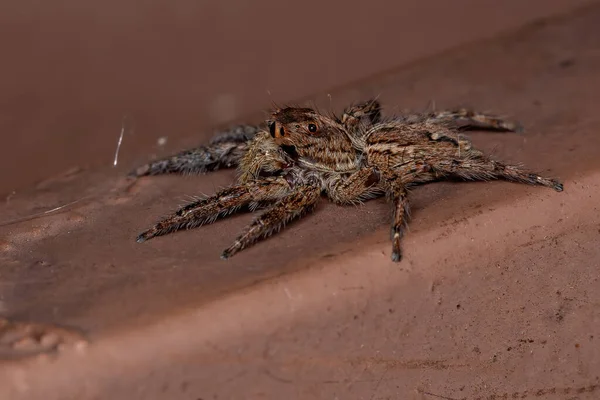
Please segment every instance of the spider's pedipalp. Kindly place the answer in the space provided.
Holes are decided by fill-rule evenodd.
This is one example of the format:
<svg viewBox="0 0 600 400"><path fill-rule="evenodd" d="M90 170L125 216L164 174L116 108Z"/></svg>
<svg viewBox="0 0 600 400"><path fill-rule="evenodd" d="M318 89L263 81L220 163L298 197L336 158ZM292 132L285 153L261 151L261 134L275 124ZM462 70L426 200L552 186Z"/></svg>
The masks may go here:
<svg viewBox="0 0 600 400"><path fill-rule="evenodd" d="M228 248L222 253L221 258L226 259L256 242L269 236L280 229L287 223L311 211L315 206L320 196L320 189L318 186L305 185L296 187L296 191L282 198L253 221L246 229L235 241L233 245Z"/></svg>
<svg viewBox="0 0 600 400"><path fill-rule="evenodd" d="M239 175L238 182L242 183L251 180L259 179L262 174L271 175L292 165L293 161L285 152L280 149L272 139L268 131L261 131L255 135L255 139L249 143L246 151L240 161L239 168Z"/></svg>
<svg viewBox="0 0 600 400"><path fill-rule="evenodd" d="M347 175L340 174L334 178L328 180L327 194L332 201L339 204L356 204L376 196L383 193L379 183L380 177L378 171L374 168L364 168L359 170L354 173Z"/></svg>
<svg viewBox="0 0 600 400"><path fill-rule="evenodd" d="M188 229L203 225L212 223L217 219L235 212L240 208L253 203L275 201L289 193L290 187L287 181L281 177L248 182L242 185L233 186L222 190L213 196L189 203L173 214L160 221L153 227L139 235L136 240L140 243L148 240L154 237L164 235L177 230Z"/></svg>

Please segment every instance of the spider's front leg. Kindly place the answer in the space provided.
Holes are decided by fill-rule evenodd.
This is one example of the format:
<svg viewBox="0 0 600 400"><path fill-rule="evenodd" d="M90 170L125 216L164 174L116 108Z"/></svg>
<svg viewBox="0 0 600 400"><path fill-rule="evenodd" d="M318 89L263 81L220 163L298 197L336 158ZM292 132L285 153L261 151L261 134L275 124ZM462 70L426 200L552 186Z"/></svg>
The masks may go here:
<svg viewBox="0 0 600 400"><path fill-rule="evenodd" d="M226 216L233 213L243 206L251 206L264 202L270 202L275 201L285 196L291 191L290 184L282 177L270 177L264 179L252 181L239 185L230 187L220 191L216 195L187 204L176 212L162 220L150 229L140 234L137 238L137 242L144 242L154 237L164 235L182 229L189 229L214 222L217 218Z"/></svg>
<svg viewBox="0 0 600 400"><path fill-rule="evenodd" d="M280 199L270 208L254 220L236 240L233 245L228 248L222 253L221 258L226 259L230 257L260 240L268 237L282 228L285 224L310 212L315 206L320 196L320 187L315 185L300 185L296 187L294 192Z"/></svg>
<svg viewBox="0 0 600 400"><path fill-rule="evenodd" d="M193 149L184 151L169 157L151 162L135 169L129 175L135 177L166 174L194 174L203 173L216 170L220 168L230 168L237 167L247 148L247 142L253 138L261 129L259 126L249 125L240 125L227 130L220 132L210 141L208 145L203 145Z"/></svg>

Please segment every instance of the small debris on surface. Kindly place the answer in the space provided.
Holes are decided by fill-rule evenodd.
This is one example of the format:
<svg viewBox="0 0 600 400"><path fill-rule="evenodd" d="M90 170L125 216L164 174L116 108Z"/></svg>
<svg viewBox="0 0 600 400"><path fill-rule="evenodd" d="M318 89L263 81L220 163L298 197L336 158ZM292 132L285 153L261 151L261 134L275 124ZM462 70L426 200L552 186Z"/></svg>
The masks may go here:
<svg viewBox="0 0 600 400"><path fill-rule="evenodd" d="M54 325L31 322L12 321L4 318L0 318L0 359L14 359L44 354L55 353L63 350L68 347L72 347L78 351L82 351L87 346L88 342L82 333L70 328L60 327Z"/></svg>

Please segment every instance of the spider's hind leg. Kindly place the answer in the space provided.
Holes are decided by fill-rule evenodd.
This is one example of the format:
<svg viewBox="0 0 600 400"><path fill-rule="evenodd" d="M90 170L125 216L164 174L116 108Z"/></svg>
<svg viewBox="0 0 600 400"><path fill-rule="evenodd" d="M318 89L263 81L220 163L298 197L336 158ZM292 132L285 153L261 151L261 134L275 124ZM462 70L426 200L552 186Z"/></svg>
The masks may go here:
<svg viewBox="0 0 600 400"><path fill-rule="evenodd" d="M243 206L252 206L259 203L274 201L286 195L290 190L290 186L284 178L278 177L254 181L224 189L213 196L192 202L181 208L173 214L158 222L151 228L139 235L136 240L141 243L157 236L165 235L181 229L189 229L214 222L218 218L226 216L235 212Z"/></svg>
<svg viewBox="0 0 600 400"><path fill-rule="evenodd" d="M500 179L514 182L551 188L559 192L563 191L563 184L559 181L541 176L530 171L525 170L517 166L505 164L491 159L475 151L472 152L476 154L459 159L445 160L434 167L445 174L448 174L464 180L487 180Z"/></svg>
<svg viewBox="0 0 600 400"><path fill-rule="evenodd" d="M210 141L208 145L203 145L193 149L184 151L169 157L151 162L137 168L130 172L129 176L138 177L151 175L172 174L193 174L204 173L210 171L214 171L220 168L232 168L238 165L248 146L247 144L248 140L252 139L260 129L258 126L248 125L240 125L227 130L220 132Z"/></svg>
<svg viewBox="0 0 600 400"><path fill-rule="evenodd" d="M408 191L405 185L397 180L389 184L388 194L388 198L393 201L393 220L391 228L392 252L391 257L392 261L397 262L401 261L402 257L401 242L402 237L410 216L410 210L408 198Z"/></svg>
<svg viewBox="0 0 600 400"><path fill-rule="evenodd" d="M429 117L429 122L450 122L454 124L462 130L486 130L503 132L514 132L521 133L524 129L520 123L501 118L496 116L462 108L457 110L433 112Z"/></svg>

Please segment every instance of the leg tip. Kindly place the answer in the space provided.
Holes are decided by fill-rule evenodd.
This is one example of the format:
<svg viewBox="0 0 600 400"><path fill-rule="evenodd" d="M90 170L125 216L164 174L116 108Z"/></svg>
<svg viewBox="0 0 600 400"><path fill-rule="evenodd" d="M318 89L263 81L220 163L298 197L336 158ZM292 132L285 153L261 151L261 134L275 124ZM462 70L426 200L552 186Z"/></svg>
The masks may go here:
<svg viewBox="0 0 600 400"><path fill-rule="evenodd" d="M223 251L220 257L221 259L225 260L230 258L245 248L237 239L231 246Z"/></svg>
<svg viewBox="0 0 600 400"><path fill-rule="evenodd" d="M558 182L556 182L553 187L557 192L562 192L564 189L563 184Z"/></svg>
<svg viewBox="0 0 600 400"><path fill-rule="evenodd" d="M144 232L136 237L136 242L138 243L142 243L146 241L152 237L150 236L149 236L147 232Z"/></svg>
<svg viewBox="0 0 600 400"><path fill-rule="evenodd" d="M149 174L150 169L148 165L140 167L139 167L131 171L127 174L128 177L133 178L138 178Z"/></svg>
<svg viewBox="0 0 600 400"><path fill-rule="evenodd" d="M401 252L397 251L393 251L391 256L391 260L394 262L400 262L402 260L402 256Z"/></svg>
<svg viewBox="0 0 600 400"><path fill-rule="evenodd" d="M513 124L512 131L518 134L523 134L525 131L525 126L520 123L517 122Z"/></svg>

